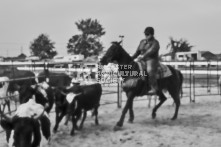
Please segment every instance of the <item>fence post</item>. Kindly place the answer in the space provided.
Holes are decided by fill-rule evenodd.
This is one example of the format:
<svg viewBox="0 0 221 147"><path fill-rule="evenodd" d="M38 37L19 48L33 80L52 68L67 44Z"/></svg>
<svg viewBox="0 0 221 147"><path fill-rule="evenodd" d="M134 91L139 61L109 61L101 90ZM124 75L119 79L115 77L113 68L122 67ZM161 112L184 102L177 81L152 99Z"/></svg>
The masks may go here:
<svg viewBox="0 0 221 147"><path fill-rule="evenodd" d="M196 84L195 86L195 65L194 61L192 61L193 63L193 77L192 75L193 79L193 100L192 100L195 104L195 97L196 93L195 88Z"/></svg>
<svg viewBox="0 0 221 147"><path fill-rule="evenodd" d="M220 91L220 84L219 86L220 83L219 82L221 82L221 81L219 81L219 62L217 59L217 78L218 92L219 95Z"/></svg>
<svg viewBox="0 0 221 147"><path fill-rule="evenodd" d="M218 84L219 88L219 94L221 97L221 76L219 76L219 81L218 79L219 86ZM220 102L221 104L221 99Z"/></svg>
<svg viewBox="0 0 221 147"><path fill-rule="evenodd" d="M189 78L190 88L190 103L192 103L192 78L191 71L192 73L191 61L189 61L190 65L189 63L189 72L190 70L189 74L190 80Z"/></svg>
<svg viewBox="0 0 221 147"><path fill-rule="evenodd" d="M118 101L117 99L118 108L121 108L122 104L122 82L119 77L118 75L118 79L117 82L118 80L117 85L117 89Z"/></svg>
<svg viewBox="0 0 221 147"><path fill-rule="evenodd" d="M210 61L207 61L207 93L210 93L211 92L210 81L211 76L210 65Z"/></svg>

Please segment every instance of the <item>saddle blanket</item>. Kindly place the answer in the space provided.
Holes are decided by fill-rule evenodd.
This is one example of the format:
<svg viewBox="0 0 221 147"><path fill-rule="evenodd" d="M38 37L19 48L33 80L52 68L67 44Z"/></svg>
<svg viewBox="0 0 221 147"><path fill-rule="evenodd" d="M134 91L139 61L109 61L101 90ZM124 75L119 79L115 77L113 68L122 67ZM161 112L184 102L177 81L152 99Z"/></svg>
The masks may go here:
<svg viewBox="0 0 221 147"><path fill-rule="evenodd" d="M160 64L158 68L157 77L157 79L165 78L171 76L172 74L171 70L168 68L168 66L161 63ZM142 62L137 62L139 66L140 71L142 71L146 70L146 63L141 61Z"/></svg>

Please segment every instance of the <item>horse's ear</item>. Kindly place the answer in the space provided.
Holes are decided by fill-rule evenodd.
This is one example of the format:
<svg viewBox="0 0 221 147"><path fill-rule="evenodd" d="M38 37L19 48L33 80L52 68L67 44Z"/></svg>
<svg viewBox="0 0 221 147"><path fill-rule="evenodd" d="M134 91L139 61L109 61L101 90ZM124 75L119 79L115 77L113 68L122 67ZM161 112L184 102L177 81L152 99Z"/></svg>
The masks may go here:
<svg viewBox="0 0 221 147"><path fill-rule="evenodd" d="M122 42L122 40L117 43L119 44L123 43Z"/></svg>

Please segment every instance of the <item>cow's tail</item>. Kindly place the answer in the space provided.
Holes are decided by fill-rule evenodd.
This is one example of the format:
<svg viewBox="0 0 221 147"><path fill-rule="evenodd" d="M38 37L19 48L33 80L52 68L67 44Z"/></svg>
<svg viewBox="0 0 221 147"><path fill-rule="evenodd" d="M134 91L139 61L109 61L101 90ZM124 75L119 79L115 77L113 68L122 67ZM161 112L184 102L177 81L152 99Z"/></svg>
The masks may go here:
<svg viewBox="0 0 221 147"><path fill-rule="evenodd" d="M51 124L49 119L46 115L42 115L40 118L41 126L42 133L47 140L49 140L51 135L50 128Z"/></svg>

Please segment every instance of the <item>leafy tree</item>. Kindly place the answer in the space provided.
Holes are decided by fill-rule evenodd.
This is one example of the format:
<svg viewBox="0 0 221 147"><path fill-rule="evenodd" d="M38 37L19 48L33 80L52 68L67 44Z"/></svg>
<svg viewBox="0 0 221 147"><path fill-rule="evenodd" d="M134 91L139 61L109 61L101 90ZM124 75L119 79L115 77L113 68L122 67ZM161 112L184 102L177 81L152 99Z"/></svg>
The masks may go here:
<svg viewBox="0 0 221 147"><path fill-rule="evenodd" d="M70 53L78 54L82 54L86 57L94 55L98 55L103 49L104 48L100 40L101 36L103 36L105 33L104 29L100 23L95 19L96 20L89 19L85 19L87 20L81 20L75 23L78 29L81 33L73 36L69 39L69 41L67 45L67 52Z"/></svg>
<svg viewBox="0 0 221 147"><path fill-rule="evenodd" d="M48 36L49 35L44 34L40 34L33 42L32 41L30 47L31 53L32 55L37 56L41 59L45 59L47 58L51 59L52 58L56 55L57 55L57 53L54 49L54 45L55 43L50 40Z"/></svg>
<svg viewBox="0 0 221 147"><path fill-rule="evenodd" d="M175 54L178 52L186 52L191 51L191 50L193 46L188 43L187 40L182 39L178 40L176 40L171 37L170 36L170 41L168 45L167 44L167 49L169 48L171 53L173 54L171 54L173 61L175 58Z"/></svg>

